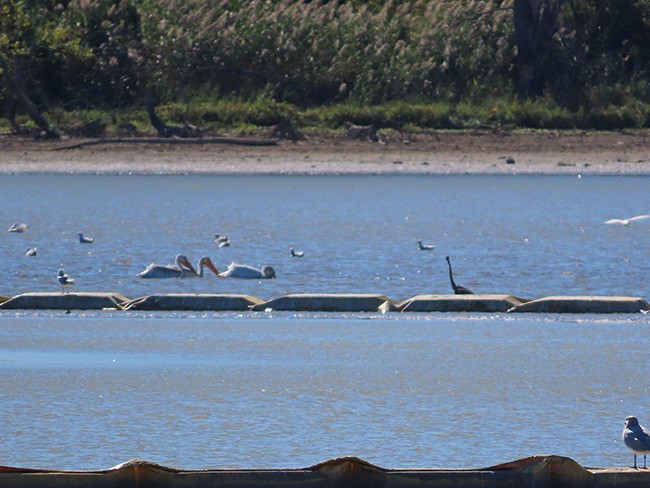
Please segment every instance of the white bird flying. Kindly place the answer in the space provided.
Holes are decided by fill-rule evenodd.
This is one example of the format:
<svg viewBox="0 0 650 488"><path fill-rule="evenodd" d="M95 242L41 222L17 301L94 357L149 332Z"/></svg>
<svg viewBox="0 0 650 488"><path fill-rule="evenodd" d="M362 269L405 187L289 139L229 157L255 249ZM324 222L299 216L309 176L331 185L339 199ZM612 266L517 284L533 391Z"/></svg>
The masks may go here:
<svg viewBox="0 0 650 488"><path fill-rule="evenodd" d="M631 222L648 219L650 219L650 215L640 215L625 219L611 219L607 221L604 222L604 224L611 225L620 225L629 226Z"/></svg>

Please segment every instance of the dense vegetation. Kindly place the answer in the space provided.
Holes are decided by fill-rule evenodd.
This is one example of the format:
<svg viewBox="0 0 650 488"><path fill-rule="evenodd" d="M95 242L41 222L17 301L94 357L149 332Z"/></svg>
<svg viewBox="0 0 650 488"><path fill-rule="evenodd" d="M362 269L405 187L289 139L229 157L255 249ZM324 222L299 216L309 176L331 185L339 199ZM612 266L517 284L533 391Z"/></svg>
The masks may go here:
<svg viewBox="0 0 650 488"><path fill-rule="evenodd" d="M160 112L169 120L182 121L186 116L196 125L216 128L274 124L285 116L302 126L338 127L346 120L362 123L377 120L422 127L445 128L490 124L532 127L611 129L629 127L650 127L650 0L526 0L534 9L551 2L561 7L541 57L540 94L521 93L513 6L518 0L391 0L385 1L211 0L0 0L0 83L3 117L15 128L27 122L25 104L10 81L18 82L27 97L56 124L110 113L109 124L124 121L147 124L143 95L146 86L155 93Z"/></svg>

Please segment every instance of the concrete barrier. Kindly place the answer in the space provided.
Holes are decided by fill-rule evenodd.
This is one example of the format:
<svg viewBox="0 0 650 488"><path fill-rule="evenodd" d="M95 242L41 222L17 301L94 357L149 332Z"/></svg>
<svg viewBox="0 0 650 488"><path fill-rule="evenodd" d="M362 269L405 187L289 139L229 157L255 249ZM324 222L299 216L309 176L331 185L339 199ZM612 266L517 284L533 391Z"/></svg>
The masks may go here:
<svg viewBox="0 0 650 488"><path fill-rule="evenodd" d="M126 296L115 293L89 292L74 292L66 293L56 292L52 293L48 292L43 292L39 293L25 293L12 298L0 304L0 309L28 309L99 310L108 309L113 310L121 308L121 304L129 300Z"/></svg>
<svg viewBox="0 0 650 488"><path fill-rule="evenodd" d="M636 297L614 296L552 296L534 300L514 306L509 312L514 313L530 312L543 313L591 313L595 314L612 313L635 313L644 312L650 310L650 305L644 299Z"/></svg>
<svg viewBox="0 0 650 488"><path fill-rule="evenodd" d="M501 295L497 294L491 295L487 294L483 295L457 295L419 295L404 301L397 306L403 312L505 312L523 303L527 300L507 295Z"/></svg>
<svg viewBox="0 0 650 488"><path fill-rule="evenodd" d="M386 306L386 302L391 302L386 296L375 294L289 294L256 305L250 308L256 311L269 309L277 311L352 312L368 312L377 311L382 307L383 311L387 311L392 307Z"/></svg>
<svg viewBox="0 0 650 488"><path fill-rule="evenodd" d="M151 295L135 299L123 304L124 310L162 310L169 311L173 310L182 311L248 311L252 305L263 303L261 299L247 295L207 294L168 294L166 295Z"/></svg>
<svg viewBox="0 0 650 488"><path fill-rule="evenodd" d="M559 456L546 455L531 457L487 468L454 470L440 469L385 469L354 457L334 459L303 469L206 470L178 470L139 460L133 460L108 470L98 471L55 471L0 467L0 486L7 488L197 488L209 487L230 488L261 488L272 487L295 488L373 488L377 487L394 488L450 488L454 487L475 488L518 488L524 486L534 488L596 488L613 487L626 488L650 486L650 471L629 468L589 469L583 467L571 459Z"/></svg>

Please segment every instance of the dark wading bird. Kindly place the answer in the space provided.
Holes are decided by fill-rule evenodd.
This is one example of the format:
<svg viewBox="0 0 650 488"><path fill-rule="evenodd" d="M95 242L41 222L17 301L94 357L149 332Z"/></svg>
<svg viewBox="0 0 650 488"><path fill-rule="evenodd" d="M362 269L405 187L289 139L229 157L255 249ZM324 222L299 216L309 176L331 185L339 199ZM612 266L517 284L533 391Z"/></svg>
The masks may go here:
<svg viewBox="0 0 650 488"><path fill-rule="evenodd" d="M452 267L451 265L449 256L447 256L446 259L448 264L450 280L452 288L453 289L455 294L474 294L474 293L465 287L458 285L454 282L452 271Z"/></svg>

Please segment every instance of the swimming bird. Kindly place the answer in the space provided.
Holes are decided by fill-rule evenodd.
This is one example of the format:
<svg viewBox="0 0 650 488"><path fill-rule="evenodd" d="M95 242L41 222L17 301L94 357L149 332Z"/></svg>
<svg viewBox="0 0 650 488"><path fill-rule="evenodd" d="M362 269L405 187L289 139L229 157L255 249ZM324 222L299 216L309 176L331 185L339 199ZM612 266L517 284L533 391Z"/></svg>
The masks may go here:
<svg viewBox="0 0 650 488"><path fill-rule="evenodd" d="M646 455L650 453L650 432L639 424L638 419L633 416L628 416L626 420L625 426L622 433L622 439L624 443L634 454L634 468L637 469L637 454L644 454L644 469L646 469Z"/></svg>
<svg viewBox="0 0 650 488"><path fill-rule="evenodd" d="M650 219L650 215L639 215L626 219L611 219L609 220L604 222L604 224L613 225L611 224L616 224L620 225L629 226L631 222L637 221L640 220Z"/></svg>
<svg viewBox="0 0 650 488"><path fill-rule="evenodd" d="M95 240L95 238L85 237L82 232L79 232L78 235L80 244L81 243L93 243Z"/></svg>
<svg viewBox="0 0 650 488"><path fill-rule="evenodd" d="M215 238L215 243L217 243L219 248L227 247L230 246L230 237L228 236L222 236L219 234L214 234Z"/></svg>
<svg viewBox="0 0 650 488"><path fill-rule="evenodd" d="M74 279L72 279L64 272L63 268L62 268L58 270L58 272L57 279L62 288L62 290L65 294L65 288L74 284Z"/></svg>
<svg viewBox="0 0 650 488"><path fill-rule="evenodd" d="M304 255L304 251L295 251L295 250L292 246L290 249L290 255L293 257L303 257Z"/></svg>
<svg viewBox="0 0 650 488"><path fill-rule="evenodd" d="M425 250L434 250L436 247L436 245L432 245L422 244L424 243L420 240L417 240L418 245L420 250L424 251Z"/></svg>
<svg viewBox="0 0 650 488"><path fill-rule="evenodd" d="M200 259L197 265L198 271L196 275L198 277L204 277L204 266L208 268L219 278L219 272L209 257L203 255ZM191 278L191 275L186 276Z"/></svg>
<svg viewBox="0 0 650 488"><path fill-rule="evenodd" d="M144 270L136 275L139 277L149 279L182 278L194 276L198 276L198 273L189 261L187 257L183 254L179 254L175 257L175 261L174 265L159 265L152 263Z"/></svg>
<svg viewBox="0 0 650 488"><path fill-rule="evenodd" d="M8 232L21 233L23 233L29 227L27 224L16 221L15 223L11 225L8 229Z"/></svg>
<svg viewBox="0 0 650 488"><path fill-rule="evenodd" d="M455 294L474 294L473 292L466 288L460 285L456 285L453 278L452 269L449 256L446 257L447 264L448 262L450 280L452 288Z"/></svg>
<svg viewBox="0 0 650 488"><path fill-rule="evenodd" d="M271 266L267 265L259 269L246 265L242 265L232 262L224 272L219 274L220 277L225 278L254 279L269 279L276 278L276 274L274 269Z"/></svg>
<svg viewBox="0 0 650 488"><path fill-rule="evenodd" d="M36 256L37 254L37 247L28 247L25 253L26 256Z"/></svg>

